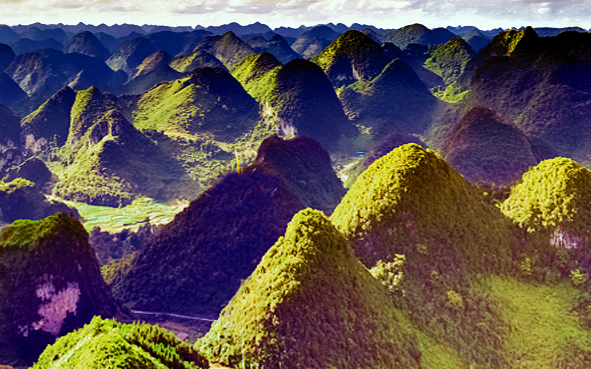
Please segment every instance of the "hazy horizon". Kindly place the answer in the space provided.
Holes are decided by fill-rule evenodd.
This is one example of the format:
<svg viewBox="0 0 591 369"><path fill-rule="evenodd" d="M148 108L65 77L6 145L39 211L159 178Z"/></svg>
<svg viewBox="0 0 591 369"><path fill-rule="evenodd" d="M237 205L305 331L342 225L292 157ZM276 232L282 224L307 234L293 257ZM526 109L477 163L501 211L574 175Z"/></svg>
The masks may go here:
<svg viewBox="0 0 591 369"><path fill-rule="evenodd" d="M129 0L98 0L92 1L70 0L0 0L4 10L3 24L13 25L38 23L51 24L76 24L80 22L96 25L103 24L109 25L127 23L172 26L215 26L235 22L245 25L260 22L275 28L282 26L295 27L329 23L342 23L349 25L356 23L373 25L380 28L397 28L414 23L420 23L430 28L462 25L476 27L480 29L507 28L527 26L542 27L568 27L577 26L588 29L591 21L586 15L591 12L591 0L577 2L557 0L553 1L521 0L472 1L396 0L361 1L343 0L294 0L284 1L262 0L231 0L199 1L179 0L174 2Z"/></svg>

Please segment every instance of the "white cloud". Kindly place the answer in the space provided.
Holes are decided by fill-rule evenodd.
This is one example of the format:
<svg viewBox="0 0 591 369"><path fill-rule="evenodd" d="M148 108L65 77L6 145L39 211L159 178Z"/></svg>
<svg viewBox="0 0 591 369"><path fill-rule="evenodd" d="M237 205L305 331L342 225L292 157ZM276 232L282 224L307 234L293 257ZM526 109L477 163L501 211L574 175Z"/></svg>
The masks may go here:
<svg viewBox="0 0 591 369"><path fill-rule="evenodd" d="M587 28L591 27L591 20L587 16L591 11L591 0L456 0L285 0L281 1L259 0L144 0L0 0L3 11L3 22L10 24L39 22L50 23L77 23L81 21L87 23L123 23L185 25L215 25L236 21L244 25L258 21L274 27L284 25L293 26L332 22L373 24L385 28L394 28L417 22L433 27L451 25L475 25L481 28L506 27L527 25L542 26L564 26L577 25Z"/></svg>

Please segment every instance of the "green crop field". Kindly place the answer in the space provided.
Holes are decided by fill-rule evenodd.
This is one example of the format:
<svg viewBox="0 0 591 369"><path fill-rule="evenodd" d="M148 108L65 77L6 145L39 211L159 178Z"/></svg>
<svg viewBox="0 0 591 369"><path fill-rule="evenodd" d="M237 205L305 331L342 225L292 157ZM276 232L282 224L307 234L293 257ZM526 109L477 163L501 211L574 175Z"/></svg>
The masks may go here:
<svg viewBox="0 0 591 369"><path fill-rule="evenodd" d="M143 197L133 201L132 204L120 208L116 208L103 206L96 206L78 202L64 201L69 205L75 207L84 219L83 223L87 231L90 231L96 227L100 227L103 231L114 232L119 232L126 228L135 231L148 220L152 225L165 224L173 220L174 216L188 205L188 201L181 202L179 201L168 204L155 203L151 198Z"/></svg>

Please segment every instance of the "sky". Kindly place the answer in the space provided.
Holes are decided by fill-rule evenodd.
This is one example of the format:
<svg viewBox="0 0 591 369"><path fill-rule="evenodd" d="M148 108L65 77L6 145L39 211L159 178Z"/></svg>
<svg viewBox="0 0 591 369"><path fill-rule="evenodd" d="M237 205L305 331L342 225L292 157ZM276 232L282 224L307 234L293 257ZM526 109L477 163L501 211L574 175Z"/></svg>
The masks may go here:
<svg viewBox="0 0 591 369"><path fill-rule="evenodd" d="M237 22L244 25L259 21L273 28L281 26L297 27L301 25L309 26L327 22L343 23L348 26L354 23L369 24L382 28L397 28L414 23L421 23L430 28L463 25L472 25L484 30L500 27L507 28L531 25L535 27L556 27L579 26L587 29L591 27L591 1L557 0L545 1L531 0L301 0L84 0L0 0L2 15L0 22L11 25L39 22L49 24L61 23L68 24L84 23L97 25L103 23L110 25L117 23L145 24L179 26L209 26Z"/></svg>

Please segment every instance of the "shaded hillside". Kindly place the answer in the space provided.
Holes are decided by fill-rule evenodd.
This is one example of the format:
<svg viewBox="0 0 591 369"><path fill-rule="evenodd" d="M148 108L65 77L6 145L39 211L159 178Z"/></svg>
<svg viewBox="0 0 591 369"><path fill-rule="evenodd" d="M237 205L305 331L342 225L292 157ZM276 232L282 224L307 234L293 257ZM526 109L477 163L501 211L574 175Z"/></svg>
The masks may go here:
<svg viewBox="0 0 591 369"><path fill-rule="evenodd" d="M210 32L202 30L196 30L191 32L183 32L163 31L151 33L145 36L154 46L158 50L163 50L173 56L183 53L191 52L204 37L211 34Z"/></svg>
<svg viewBox="0 0 591 369"><path fill-rule="evenodd" d="M442 28L438 28L431 30L421 24L416 23L395 30L391 30L385 33L382 37L383 42L390 42L402 49L404 49L410 44L428 45L437 44L444 44L456 36L454 34Z"/></svg>
<svg viewBox="0 0 591 369"><path fill-rule="evenodd" d="M505 353L500 352L504 325L489 298L473 289L474 276L478 273L502 273L511 269L510 228L499 210L485 202L479 193L441 158L434 152L414 144L405 144L377 160L362 173L331 216L331 220L350 242L356 254L367 267L388 270L400 264L402 256L404 281L393 288L399 291L399 298L407 304L413 320L424 327L423 332L444 340L459 353L464 361L493 368L503 366ZM438 319L443 319L446 323L442 326Z"/></svg>
<svg viewBox="0 0 591 369"><path fill-rule="evenodd" d="M60 213L39 221L17 221L11 226L3 230L0 239L0 280L2 284L0 304L0 355L2 362L19 365L30 365L45 348L47 344L53 343L55 338L89 323L94 315L109 317L121 314L118 306L101 276L97 261L93 251L88 242L87 234L80 222L64 213Z"/></svg>
<svg viewBox="0 0 591 369"><path fill-rule="evenodd" d="M264 168L281 176L289 185L291 191L297 195L301 203L318 210L322 211L326 214L331 214L333 210L338 204L345 193L343 186L331 167L331 160L328 154L316 140L306 137L301 137L285 140L275 135L264 140L259 147L257 156L252 166Z"/></svg>
<svg viewBox="0 0 591 369"><path fill-rule="evenodd" d="M67 166L61 174L53 193L65 198L97 205L116 206L129 204L138 195L148 196L160 201L166 201L170 199L185 196L193 197L199 192L199 185L187 177L183 168L126 120L118 109L116 98L108 94L101 94L97 87L77 92L76 100L72 108L70 128L67 143L61 150L62 157Z"/></svg>
<svg viewBox="0 0 591 369"><path fill-rule="evenodd" d="M395 309L387 290L373 277L355 256L346 240L320 211L306 209L295 215L285 233L265 255L251 276L246 280L205 337L196 343L196 347L204 351L211 361L217 361L234 368L239 368L241 363L262 368L295 367L318 368L327 367L354 368L419 368L421 354L415 346L416 340L401 323L403 315Z"/></svg>
<svg viewBox="0 0 591 369"><path fill-rule="evenodd" d="M468 63L474 58L475 54L467 42L461 38L455 37L446 43L436 47L430 51L428 59L424 62L423 67L441 77L442 81L442 85L436 89L443 93L437 94L445 99L449 95L453 95L458 86L456 86L459 78L465 70ZM444 91L448 89L451 91Z"/></svg>
<svg viewBox="0 0 591 369"><path fill-rule="evenodd" d="M334 150L342 135L351 135L355 131L343 113L343 109L328 79L320 67L309 61L302 59L296 59L283 66L270 54L264 53L259 56L252 56L239 65L233 72L234 76L242 83L245 88L263 107L263 116L270 122L276 125L281 135L286 136L307 136L318 140L322 146L330 151Z"/></svg>
<svg viewBox="0 0 591 369"><path fill-rule="evenodd" d="M213 68L208 67L195 69L189 76L182 79L161 84L142 94L133 113L133 124L138 128L146 128L186 134L208 134L214 137L223 138L227 140L235 139L247 131L253 128L258 118L258 104L228 72L220 68Z"/></svg>
<svg viewBox="0 0 591 369"><path fill-rule="evenodd" d="M461 37L466 41L475 52L477 52L483 48L487 45L492 41L492 37L486 35L481 32L476 28L475 28L467 32L459 35Z"/></svg>
<svg viewBox="0 0 591 369"><path fill-rule="evenodd" d="M422 133L429 127L437 108L442 104L429 91L410 66L401 59L395 59L386 66L381 74L370 81L360 80L344 89L339 96L342 102L346 113L353 121L376 129L378 134L390 133L394 131L405 133Z"/></svg>
<svg viewBox="0 0 591 369"><path fill-rule="evenodd" d="M587 164L587 156L591 149L590 142L591 122L588 108L591 97L591 61L589 57L589 39L591 35L577 32L565 32L555 37L539 37L531 27L521 31L507 31L499 33L490 44L480 51L475 62L470 64L461 80L463 89L467 90L459 116L474 106L482 106L495 111L507 123L515 124L529 137L545 142L560 155L571 157Z"/></svg>
<svg viewBox="0 0 591 369"><path fill-rule="evenodd" d="M492 183L499 185L507 185L521 178L522 174L538 163L526 136L519 128L503 123L493 111L485 108L476 107L469 111L447 135L440 151L443 158L469 181Z"/></svg>
<svg viewBox="0 0 591 369"><path fill-rule="evenodd" d="M140 94L148 90L160 82L171 81L183 77L183 74L178 72L170 67L168 65L172 59L171 55L165 51L161 50L145 58L141 64L129 72L129 81L118 90L119 94Z"/></svg>
<svg viewBox="0 0 591 369"><path fill-rule="evenodd" d="M317 64L324 70L332 84L336 87L345 86L353 83L360 79L371 80L378 76L391 60L380 45L367 36L358 31L350 30L341 35L325 49L311 60Z"/></svg>
<svg viewBox="0 0 591 369"><path fill-rule="evenodd" d="M12 78L4 72L0 72L0 103L8 107L11 107L20 102L28 100L28 96Z"/></svg>
<svg viewBox="0 0 591 369"><path fill-rule="evenodd" d="M355 182L361 173L365 171L373 162L386 155L396 148L408 143L415 143L424 147L428 147L416 135L393 133L377 141L369 152L363 153L363 157L354 165L346 171L346 178L344 179L344 184L346 188L350 188Z"/></svg>
<svg viewBox="0 0 591 369"><path fill-rule="evenodd" d="M12 44L11 45L16 54L16 55L20 55L33 52L39 50L46 49L50 49L54 50L59 51L63 50L64 46L63 44L53 39L37 40L33 40L26 38L21 38Z"/></svg>
<svg viewBox="0 0 591 369"><path fill-rule="evenodd" d="M255 53L259 54L263 52L267 52L275 56L281 63L285 64L292 60L302 58L299 54L293 50L284 38L281 35L275 34L268 40L262 36L250 39L246 42L253 48Z"/></svg>
<svg viewBox="0 0 591 369"><path fill-rule="evenodd" d="M16 56L14 52L10 46L5 44L0 44L0 70L4 71L9 64L13 61Z"/></svg>
<svg viewBox="0 0 591 369"><path fill-rule="evenodd" d="M21 120L22 137L24 149L36 153L43 151L51 147L60 147L65 144L68 136L70 123L70 113L76 98L76 93L70 87L65 87L60 90L35 111Z"/></svg>
<svg viewBox="0 0 591 369"><path fill-rule="evenodd" d="M252 47L243 41L232 32L228 31L222 35L205 36L200 44L198 45L194 51L205 51L216 57L219 61L223 63L225 67L231 70L242 61L246 57L255 53Z"/></svg>
<svg viewBox="0 0 591 369"><path fill-rule="evenodd" d="M20 136L21 132L19 119L15 115L12 111L5 106L0 103L0 132L3 132L0 136L0 152L7 149L16 148L20 147Z"/></svg>
<svg viewBox="0 0 591 369"><path fill-rule="evenodd" d="M156 49L149 40L143 37L138 37L131 40L124 41L112 54L106 62L109 67L115 71L122 70L128 73L134 68L138 66L143 62L145 58L157 51Z"/></svg>
<svg viewBox="0 0 591 369"><path fill-rule="evenodd" d="M196 51L191 53L179 55L173 58L170 62L169 66L173 69L179 72L183 73L187 73L192 71L197 68L211 67L215 68L217 67L222 68L226 67L214 56L209 53L202 51Z"/></svg>
<svg viewBox="0 0 591 369"><path fill-rule="evenodd" d="M11 223L19 219L23 219L38 220L59 212L69 212L74 210L60 202L46 199L40 189L42 188L29 180L18 177L14 179L6 182L0 180L0 221L3 223ZM35 174L28 177L37 177Z"/></svg>
<svg viewBox="0 0 591 369"><path fill-rule="evenodd" d="M183 369L209 368L208 362L195 350L188 344L178 339L171 333L160 327L141 323L127 324L121 324L114 320L106 320L96 317L81 329L62 337L55 343L44 350L36 363L32 368L41 369L57 367L64 368L109 368L124 367L130 369L155 369L165 367Z"/></svg>
<svg viewBox="0 0 591 369"><path fill-rule="evenodd" d="M333 31L329 26L320 25L302 33L298 38L291 46L293 50L306 59L310 59L317 55L341 35L340 33Z"/></svg>
<svg viewBox="0 0 591 369"><path fill-rule="evenodd" d="M76 52L93 57L97 57L104 61L108 59L111 55L109 51L107 50L93 33L86 31L74 35L65 49L66 53L71 53Z"/></svg>
<svg viewBox="0 0 591 369"><path fill-rule="evenodd" d="M5 71L20 87L25 92L30 95L37 91L41 90L47 87L55 91L59 90L63 86L66 79L65 75L49 62L49 60L39 52L34 52L26 54L18 55L6 69Z"/></svg>
<svg viewBox="0 0 591 369"><path fill-rule="evenodd" d="M129 273L113 283L113 292L130 307L155 311L167 311L185 314L198 313L217 314L223 305L228 302L240 285L240 281L248 276L254 269L262 256L284 231L289 220L299 210L312 205L331 211L344 190L332 170L327 153L313 140L301 137L287 142L275 137L264 141L260 148L256 163L243 169L240 173L230 173L193 202L158 233L133 260ZM284 158L278 157L279 152L292 154L292 162L285 162Z"/></svg>

